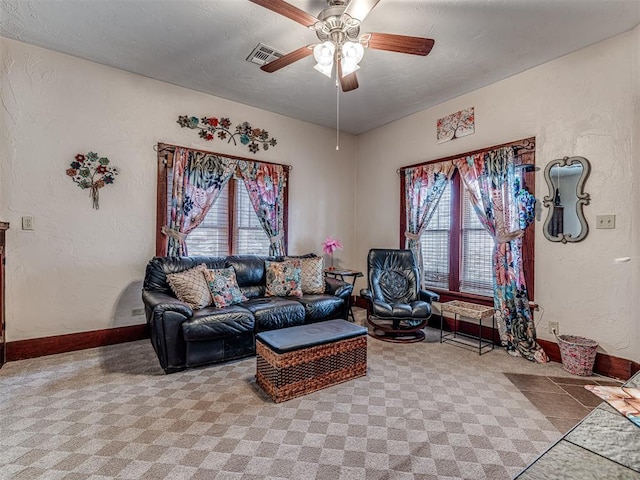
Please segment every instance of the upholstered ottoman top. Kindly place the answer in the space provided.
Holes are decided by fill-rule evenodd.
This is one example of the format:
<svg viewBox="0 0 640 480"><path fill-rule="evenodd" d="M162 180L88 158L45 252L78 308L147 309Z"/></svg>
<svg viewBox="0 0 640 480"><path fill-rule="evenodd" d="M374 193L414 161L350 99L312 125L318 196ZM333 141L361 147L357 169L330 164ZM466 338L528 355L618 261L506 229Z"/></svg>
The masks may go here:
<svg viewBox="0 0 640 480"><path fill-rule="evenodd" d="M258 333L256 338L270 347L274 352L283 353L324 344L331 342L349 339L366 334L367 330L363 327L347 321L338 319L326 321L265 332Z"/></svg>

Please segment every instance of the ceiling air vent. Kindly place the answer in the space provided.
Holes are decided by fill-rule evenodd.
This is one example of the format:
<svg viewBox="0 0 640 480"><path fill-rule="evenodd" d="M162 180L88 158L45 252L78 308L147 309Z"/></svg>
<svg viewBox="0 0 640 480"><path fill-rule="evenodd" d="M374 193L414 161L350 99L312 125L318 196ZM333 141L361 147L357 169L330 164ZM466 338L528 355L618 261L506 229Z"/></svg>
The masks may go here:
<svg viewBox="0 0 640 480"><path fill-rule="evenodd" d="M246 60L252 63L262 66L284 56L281 52L276 51L276 50L263 44L259 43L247 58Z"/></svg>

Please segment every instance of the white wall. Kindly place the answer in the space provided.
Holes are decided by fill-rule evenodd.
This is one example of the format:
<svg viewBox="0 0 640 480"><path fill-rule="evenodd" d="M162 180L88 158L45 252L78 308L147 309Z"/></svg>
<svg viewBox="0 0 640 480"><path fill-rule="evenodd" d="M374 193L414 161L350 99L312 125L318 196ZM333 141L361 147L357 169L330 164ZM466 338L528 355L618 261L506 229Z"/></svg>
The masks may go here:
<svg viewBox="0 0 640 480"><path fill-rule="evenodd" d="M631 330L630 340L637 345L640 341L640 295L637 294L640 290L640 218L637 209L640 204L640 190L638 182L640 175L640 26L633 31L634 37L631 41L635 44L631 62L633 73L632 85L634 86L633 97L634 114L633 119L632 160L630 180L632 184L632 194L631 201L636 211L631 220L632 232L632 244L630 255L636 257L629 269L631 276L631 322L636 327ZM634 359L638 360L637 352Z"/></svg>
<svg viewBox="0 0 640 480"><path fill-rule="evenodd" d="M269 161L293 165L290 184L289 253L321 252L321 243L328 233L342 239L346 250L335 255L347 264L355 258L354 208L354 177L355 137L343 133L339 152L335 151L335 131L278 115L0 37L2 60L0 73L2 109L0 120L0 220L12 223L7 235L6 294L7 341L13 341L143 323L145 317L131 315L131 309L141 307L140 289L146 263L155 252L156 142L165 142ZM234 124L245 121L269 131L279 142L275 148L252 155L246 147L229 145L218 140L207 142L198 138L197 131L180 128L176 121L179 114L202 116L228 116ZM92 151L108 157L121 171L114 184L100 190L100 210L92 210L88 191L79 189L65 173L75 154ZM22 215L35 216L35 230L31 232L20 229Z"/></svg>
<svg viewBox="0 0 640 480"><path fill-rule="evenodd" d="M587 48L367 133L358 137L357 186L356 200L357 266L366 272L366 254L371 247L397 248L399 244L399 179L395 172L399 167L533 136L537 139L536 160L541 169L536 175L536 196L540 201L547 192L542 173L547 162L566 156L582 155L591 162L592 170L585 189L591 194L591 204L583 208L591 230L586 239L576 244L551 243L542 236L542 227L546 210L536 224L536 270L535 300L544 308L544 314L537 313L538 337L552 340L547 331L547 320L558 321L561 333L585 336L597 340L602 350L612 355L640 361L640 343L638 323L638 263L614 264L613 258L638 254L638 202L632 187L638 172L638 74L639 29ZM475 134L437 145L435 127L438 118L471 106L475 107ZM596 214L616 214L616 230L595 230Z"/></svg>

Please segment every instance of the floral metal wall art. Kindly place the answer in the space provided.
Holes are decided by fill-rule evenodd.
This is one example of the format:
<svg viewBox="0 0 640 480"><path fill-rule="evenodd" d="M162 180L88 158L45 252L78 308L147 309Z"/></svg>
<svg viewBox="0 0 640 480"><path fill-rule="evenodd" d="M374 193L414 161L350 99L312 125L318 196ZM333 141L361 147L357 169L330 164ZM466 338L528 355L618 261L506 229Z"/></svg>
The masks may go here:
<svg viewBox="0 0 640 480"><path fill-rule="evenodd" d="M255 154L260 150L260 145L265 151L272 147L276 146L277 142L275 138L270 138L268 131L258 128L253 128L247 121L236 125L233 131L231 129L231 122L229 118L225 117L204 117L200 118L193 116L179 116L177 123L184 128L199 129L199 137L211 142L216 136L221 140L227 139L227 143L233 142L237 146L237 137L242 145L248 145L249 150Z"/></svg>
<svg viewBox="0 0 640 480"><path fill-rule="evenodd" d="M438 119L437 124L437 143L443 143L454 139L472 134L475 132L475 122L474 107L468 108L442 118Z"/></svg>
<svg viewBox="0 0 640 480"><path fill-rule="evenodd" d="M109 165L110 161L107 157L99 157L98 153L89 152L85 155L81 154L77 154L65 173L82 189L90 189L90 195L94 209L99 209L99 189L114 182L114 177L120 172L117 167Z"/></svg>

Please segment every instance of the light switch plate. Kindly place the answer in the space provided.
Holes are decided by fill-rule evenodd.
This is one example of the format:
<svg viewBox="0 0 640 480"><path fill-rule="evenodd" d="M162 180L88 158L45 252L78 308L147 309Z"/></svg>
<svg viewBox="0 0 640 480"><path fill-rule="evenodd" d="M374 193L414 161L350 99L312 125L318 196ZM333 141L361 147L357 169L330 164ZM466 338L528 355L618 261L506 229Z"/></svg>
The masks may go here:
<svg viewBox="0 0 640 480"><path fill-rule="evenodd" d="M614 213L609 215L596 215L596 229L615 229L615 217Z"/></svg>

